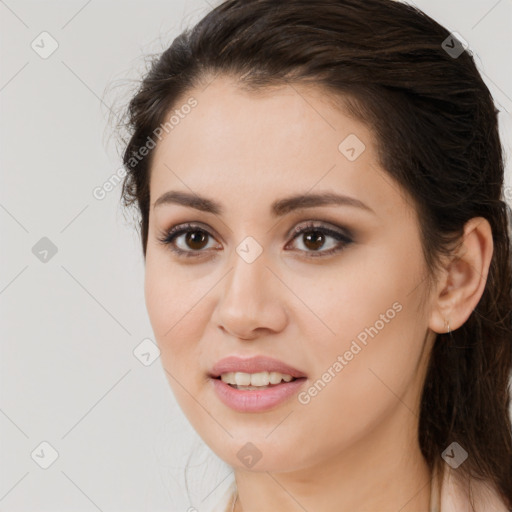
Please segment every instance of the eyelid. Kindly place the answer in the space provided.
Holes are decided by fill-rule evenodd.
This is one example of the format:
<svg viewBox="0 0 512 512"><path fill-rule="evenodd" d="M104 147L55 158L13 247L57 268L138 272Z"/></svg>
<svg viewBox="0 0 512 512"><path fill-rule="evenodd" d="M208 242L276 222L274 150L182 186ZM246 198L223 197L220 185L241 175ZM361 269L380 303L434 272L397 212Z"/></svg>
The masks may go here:
<svg viewBox="0 0 512 512"><path fill-rule="evenodd" d="M328 258L337 254L343 251L354 242L354 237L348 229L336 226L330 227L332 224L324 221L314 220L310 220L300 223L291 230L292 237L285 247L287 247L297 239L304 233L315 230L325 234L336 241L335 247L325 250L312 251L296 250L290 251L293 253L298 253L298 257L309 260L313 258Z"/></svg>
<svg viewBox="0 0 512 512"><path fill-rule="evenodd" d="M312 251L297 250L291 251L303 254L305 258L318 257L332 255L342 251L349 245L354 242L354 237L352 233L348 228L336 225L327 221L316 219L308 219L308 220L300 222L287 232L286 238L292 238L287 242L286 247L300 236L304 232L317 230L324 233L337 241L337 247L326 250ZM193 221L175 225L168 229L161 231L157 237L158 241L169 248L173 252L178 254L178 257L195 257L199 258L209 253L205 250L186 250L180 249L174 246L174 240L190 231L203 231L210 237L216 239L218 235L210 233L214 230L202 223Z"/></svg>
<svg viewBox="0 0 512 512"><path fill-rule="evenodd" d="M173 243L175 239L190 231L203 231L210 237L216 239L218 235L211 233L216 231L200 222L193 222L186 222L175 225L168 229L161 230L157 236L158 242L165 246L169 247L171 251L180 255L197 255L198 257L207 251L200 251L184 250L174 247ZM218 238L222 240L222 236Z"/></svg>
<svg viewBox="0 0 512 512"><path fill-rule="evenodd" d="M315 219L312 218L305 221L300 222L287 232L286 237L289 238L290 236L298 234L304 230L308 228L313 229L318 228L324 230L335 232L336 234L341 235L348 239L353 240L354 236L351 230L345 227L334 224L325 220Z"/></svg>

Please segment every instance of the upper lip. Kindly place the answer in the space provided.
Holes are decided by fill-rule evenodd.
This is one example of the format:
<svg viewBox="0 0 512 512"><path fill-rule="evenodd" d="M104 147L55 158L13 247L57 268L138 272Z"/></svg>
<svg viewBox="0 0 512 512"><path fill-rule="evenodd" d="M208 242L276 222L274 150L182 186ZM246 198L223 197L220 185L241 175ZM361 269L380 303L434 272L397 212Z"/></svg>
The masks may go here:
<svg viewBox="0 0 512 512"><path fill-rule="evenodd" d="M210 372L210 376L216 378L225 373L236 372L253 373L266 372L277 372L289 375L296 378L307 377L304 373L297 369L279 360L260 355L247 358L243 358L236 356L230 356L222 359L215 363Z"/></svg>

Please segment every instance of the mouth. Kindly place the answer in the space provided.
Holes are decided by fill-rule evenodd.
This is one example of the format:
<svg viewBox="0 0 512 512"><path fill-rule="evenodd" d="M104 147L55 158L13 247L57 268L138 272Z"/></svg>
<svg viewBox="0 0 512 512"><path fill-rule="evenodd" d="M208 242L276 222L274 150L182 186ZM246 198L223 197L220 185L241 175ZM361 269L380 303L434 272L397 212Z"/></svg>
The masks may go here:
<svg viewBox="0 0 512 512"><path fill-rule="evenodd" d="M305 379L305 377L294 377L288 374L284 374L279 372L272 372L264 371L262 372L253 373L239 372L226 372L217 377L212 377L221 381L235 389L247 391L256 391L270 388L282 385L283 383L287 383L295 381L299 379Z"/></svg>
<svg viewBox="0 0 512 512"><path fill-rule="evenodd" d="M221 360L214 365L209 375L217 396L223 403L235 411L248 413L253 412L262 412L276 408L291 399L293 395L297 393L307 379L306 375L299 370L281 361L263 356L258 356L250 358L243 358L232 356Z"/></svg>

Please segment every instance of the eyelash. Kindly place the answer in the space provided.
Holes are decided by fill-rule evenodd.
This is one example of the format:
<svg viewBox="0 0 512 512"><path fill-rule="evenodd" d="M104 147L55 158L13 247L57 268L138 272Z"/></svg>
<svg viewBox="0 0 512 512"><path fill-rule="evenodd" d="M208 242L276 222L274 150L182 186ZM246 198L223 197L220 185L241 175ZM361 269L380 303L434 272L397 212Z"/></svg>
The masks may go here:
<svg viewBox="0 0 512 512"><path fill-rule="evenodd" d="M336 239L339 243L337 247L324 251L298 251L308 253L308 257L325 257L339 252L354 241L351 238L343 233L328 228L309 220L305 225L294 228L292 242L304 233L313 232L318 232ZM207 230L196 224L189 223L180 225L173 227L158 237L158 241L164 245L169 246L170 250L178 255L178 257L201 257L205 250L183 250L176 247L174 241L178 236L191 232L203 232L209 237L213 237Z"/></svg>

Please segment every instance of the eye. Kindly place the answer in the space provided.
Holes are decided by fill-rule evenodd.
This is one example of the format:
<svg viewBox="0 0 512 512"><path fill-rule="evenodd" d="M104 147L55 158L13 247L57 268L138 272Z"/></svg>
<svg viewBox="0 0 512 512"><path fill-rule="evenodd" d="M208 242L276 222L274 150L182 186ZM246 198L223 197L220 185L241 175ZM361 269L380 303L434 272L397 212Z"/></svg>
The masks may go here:
<svg viewBox="0 0 512 512"><path fill-rule="evenodd" d="M175 226L158 238L159 242L167 246L179 256L192 257L196 257L201 255L200 252L206 252L201 250L208 246L207 245L208 238L212 238L212 236L209 232L197 225L190 224L181 225ZM180 246L175 242L183 236L186 235Z"/></svg>
<svg viewBox="0 0 512 512"><path fill-rule="evenodd" d="M313 221L310 221L304 225L298 226L291 232L295 234L291 242L299 239L305 248L298 251L303 252L309 257L327 256L340 251L352 242L351 237L342 231L335 230ZM159 242L167 246L180 257L201 257L208 247L209 238L214 238L207 230L198 225L192 224L177 225L165 232L158 238ZM326 244L327 239L333 239L334 242L328 250L318 250ZM181 238L185 235L184 239Z"/></svg>
<svg viewBox="0 0 512 512"><path fill-rule="evenodd" d="M313 221L311 221L304 225L294 228L295 235L291 241L299 239L304 247L306 247L306 251L301 251L307 253L307 257L329 256L342 250L353 241L349 235L343 232L326 227ZM334 239L335 243L327 250L318 250L325 245L327 239Z"/></svg>

